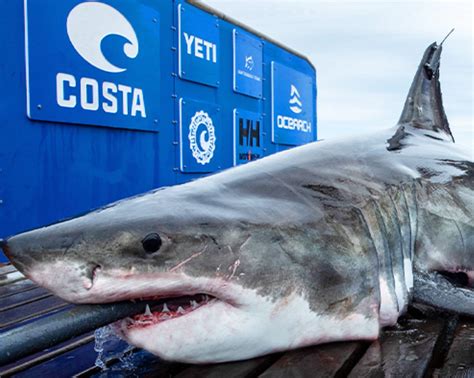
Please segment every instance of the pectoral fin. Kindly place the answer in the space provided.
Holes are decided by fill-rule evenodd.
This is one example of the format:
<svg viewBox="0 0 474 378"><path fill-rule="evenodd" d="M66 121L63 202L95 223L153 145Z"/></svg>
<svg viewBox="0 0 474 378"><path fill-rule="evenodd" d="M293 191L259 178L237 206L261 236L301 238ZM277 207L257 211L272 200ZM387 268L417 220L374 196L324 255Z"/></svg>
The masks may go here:
<svg viewBox="0 0 474 378"><path fill-rule="evenodd" d="M459 287L452 283L440 273L436 272L426 272L414 271L414 282L413 301L423 304L432 306L442 310L468 316L474 317L474 289Z"/></svg>

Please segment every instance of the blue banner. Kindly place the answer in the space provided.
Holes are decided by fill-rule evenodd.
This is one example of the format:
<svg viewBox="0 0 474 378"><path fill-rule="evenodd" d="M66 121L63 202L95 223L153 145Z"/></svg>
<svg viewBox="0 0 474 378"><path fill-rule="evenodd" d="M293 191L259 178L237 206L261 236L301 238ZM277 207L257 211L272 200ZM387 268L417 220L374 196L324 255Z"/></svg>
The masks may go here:
<svg viewBox="0 0 474 378"><path fill-rule="evenodd" d="M219 53L220 46L219 45L220 28L218 18L194 7L182 3L178 5L179 59L179 74L180 78L216 87L219 86L219 62L220 58Z"/></svg>
<svg viewBox="0 0 474 378"><path fill-rule="evenodd" d="M40 1L25 0L25 14L27 90L27 114L31 119L145 130L157 130L159 119L157 100L160 95L160 63L159 36L160 22L159 13L139 2L117 1L91 2L46 0Z"/></svg>
<svg viewBox="0 0 474 378"><path fill-rule="evenodd" d="M256 160L264 156L263 135L263 116L261 114L240 109L234 109L234 119L233 123L234 127L234 158L233 162L234 166L246 163L250 161Z"/></svg>
<svg viewBox="0 0 474 378"><path fill-rule="evenodd" d="M215 104L187 99L181 98L179 103L180 123L180 168L182 172L204 173L217 171L223 167L224 142L226 133L221 124L221 119L220 108Z"/></svg>
<svg viewBox="0 0 474 378"><path fill-rule="evenodd" d="M302 73L284 65L276 62L272 62L272 84L271 88L272 98L272 143L291 145L300 145L316 140L315 107L315 101L313 95L314 82L311 76Z"/></svg>
<svg viewBox="0 0 474 378"><path fill-rule="evenodd" d="M263 57L263 45L260 39L242 31L234 29L233 32L233 81L234 91L243 94L253 97L262 98Z"/></svg>

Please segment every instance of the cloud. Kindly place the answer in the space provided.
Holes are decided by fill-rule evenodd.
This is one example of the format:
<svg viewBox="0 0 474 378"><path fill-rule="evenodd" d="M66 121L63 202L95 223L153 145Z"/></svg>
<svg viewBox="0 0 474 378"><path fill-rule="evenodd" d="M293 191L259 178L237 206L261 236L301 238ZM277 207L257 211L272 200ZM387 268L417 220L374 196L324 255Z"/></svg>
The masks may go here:
<svg viewBox="0 0 474 378"><path fill-rule="evenodd" d="M439 43L452 28L456 29L444 46L441 68L441 81L445 107L453 131L460 143L472 144L473 63L472 16L473 6L470 1L327 1L297 0L293 1L273 0L207 0L206 3L285 44L307 55L316 67L318 74L318 131L320 136L325 138L362 132L393 126L397 121L414 74L425 48L436 39Z"/></svg>

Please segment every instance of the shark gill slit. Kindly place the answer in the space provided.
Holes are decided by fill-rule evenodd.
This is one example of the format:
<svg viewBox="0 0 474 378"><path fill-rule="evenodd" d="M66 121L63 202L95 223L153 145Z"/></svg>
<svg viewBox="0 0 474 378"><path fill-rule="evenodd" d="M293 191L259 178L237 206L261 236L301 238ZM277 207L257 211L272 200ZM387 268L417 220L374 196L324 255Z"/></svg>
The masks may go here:
<svg viewBox="0 0 474 378"><path fill-rule="evenodd" d="M414 181L411 186L411 190L410 192L412 196L412 200L414 211L415 213L412 221L413 227L412 225L413 230L412 235L412 261L414 261L416 244L416 241L418 237L419 227L419 213L418 204L416 200L417 196L417 183L418 182Z"/></svg>
<svg viewBox="0 0 474 378"><path fill-rule="evenodd" d="M414 268L413 264L415 253L416 240L418 229L418 207L416 199L417 195L416 187L417 187L416 181L403 185L399 189L401 193L399 205L400 209L399 214L405 212L407 216L408 224L408 237L405 241L404 260L403 272L405 276L405 281L408 297L408 303L413 295L413 280ZM399 223L402 224L403 220L399 219ZM410 264L407 267L404 263ZM407 273L411 276L407 278Z"/></svg>
<svg viewBox="0 0 474 378"><path fill-rule="evenodd" d="M397 308L393 309L398 314L398 301L396 297L393 273L390 266L391 264L387 242L384 236L385 226L377 205L375 201L371 198L367 203L362 210L363 216L369 232L369 235L374 245L378 263L378 277L380 298L379 307L379 312L382 325L392 324L397 320L392 318L396 315L390 313L390 307L387 307L388 304L395 304ZM384 288L388 290L384 294ZM383 296L388 294L388 298Z"/></svg>
<svg viewBox="0 0 474 378"><path fill-rule="evenodd" d="M407 249L409 261L413 261L414 247L414 241L415 221L414 223L415 217L412 208L409 203L407 196L407 185L404 185L400 188L401 192L401 198L403 199L403 203L402 210L406 208L406 212L408 220L408 226L409 234L408 245ZM412 185L408 185L408 189L410 189Z"/></svg>
<svg viewBox="0 0 474 378"><path fill-rule="evenodd" d="M402 187L396 187L393 194L389 192L389 197L394 207L394 214L397 227L400 239L400 243L402 263L403 263L405 259L411 259L410 247L411 233L410 218ZM406 283L405 271L403 271L404 279Z"/></svg>
<svg viewBox="0 0 474 378"><path fill-rule="evenodd" d="M388 207L391 212L389 215L388 219L392 221L391 227L393 231L393 243L392 258L397 262L396 271L393 271L394 267L392 263L392 268L393 274L396 280L396 273L399 273L400 282L398 283L400 286L400 292L401 298L398 298L399 307L399 311L404 311L408 303L408 293L409 291L407 283L407 279L405 269L405 260L406 256L405 247L405 228L406 222L402 219L403 213L398 209L399 203L393 197L393 192L399 190L398 186L391 189L394 190L389 190L387 194L389 202Z"/></svg>
<svg viewBox="0 0 474 378"><path fill-rule="evenodd" d="M390 293L393 299L395 300L396 310L399 315L401 311L399 297L397 294L397 288L398 284L395 276L394 267L393 254L395 249L394 246L395 245L392 233L393 225L388 224L391 214L384 210L380 205L386 198L381 198L378 202L374 201L374 209L379 227L381 231L380 235L382 239L384 247L382 251L383 255L383 259L381 260L385 262L384 270L385 268L385 276L387 279L387 284L391 292ZM386 203L384 201L385 207L387 207Z"/></svg>

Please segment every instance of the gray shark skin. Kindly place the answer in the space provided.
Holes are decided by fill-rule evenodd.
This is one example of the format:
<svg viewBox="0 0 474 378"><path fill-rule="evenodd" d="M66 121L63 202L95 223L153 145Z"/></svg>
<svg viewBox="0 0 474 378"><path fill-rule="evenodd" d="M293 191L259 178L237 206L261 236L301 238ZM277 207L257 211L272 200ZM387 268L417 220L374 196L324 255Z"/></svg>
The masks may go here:
<svg viewBox="0 0 474 378"><path fill-rule="evenodd" d="M158 190L118 202L83 216L12 237L2 244L4 249L16 267L37 283L64 299L76 303L106 303L130 299L145 300L169 298L161 310L118 322L114 327L127 341L169 360L203 363L244 359L270 353L329 341L378 338L380 327L394 324L414 298L450 311L474 316L474 169L470 153L455 146L442 104L439 82L439 62L441 47L434 42L426 51L416 74L398 126L369 135L337 141L317 142L287 151L186 184ZM456 284L445 276L458 277Z"/></svg>

